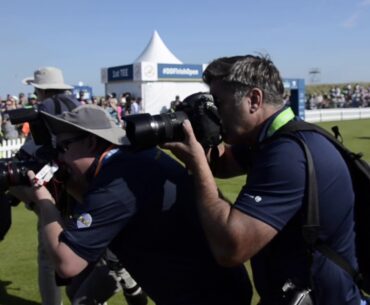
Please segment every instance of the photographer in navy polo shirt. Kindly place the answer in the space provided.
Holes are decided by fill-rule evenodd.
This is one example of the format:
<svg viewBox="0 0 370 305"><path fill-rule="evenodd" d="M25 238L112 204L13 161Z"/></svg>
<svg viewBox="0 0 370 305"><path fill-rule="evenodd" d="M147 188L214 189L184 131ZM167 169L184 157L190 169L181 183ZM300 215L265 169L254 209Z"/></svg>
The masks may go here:
<svg viewBox="0 0 370 305"><path fill-rule="evenodd" d="M132 152L124 131L113 123L107 116L103 109L94 105L83 105L57 116L46 113L42 113L52 133L56 135L56 147L59 152L59 162L69 175L66 181L67 189L77 202L68 221L64 222L55 206L54 199L45 187L39 184L33 172L28 172L34 187L23 187L28 199L35 202L39 210L42 227L49 251L59 275L66 278L73 277L80 273L90 264L97 262L108 246L157 305L177 304L196 305L208 305L249 304L251 297L251 286L243 264L229 268L219 266L213 258L197 217L192 179L184 168L176 161L156 148L139 152Z"/></svg>
<svg viewBox="0 0 370 305"><path fill-rule="evenodd" d="M296 293L309 288L315 305L360 305L360 292L349 274L318 252L314 252L312 265L302 235L302 208L306 199L306 160L303 151L297 142L289 138L281 137L264 145L258 145L273 135L275 131L291 120L296 119L290 108L284 108L283 100L284 88L279 72L268 57L247 55L215 59L205 70L203 78L208 85L217 105L222 122L224 140L228 145L219 146L219 158L213 158L210 168L202 147L197 141L189 121L184 122L185 141L176 143L168 143L163 146L171 149L187 166L194 176L197 193L197 204L201 221L214 256L221 265L234 266L251 259L255 284L261 298L260 305L294 304L283 295L282 287L290 281L297 287ZM318 184L320 219L320 229L319 238L353 265L357 266L354 247L353 212L354 195L349 173L344 161L335 147L321 135L311 132L300 132L299 136L306 142L313 156ZM229 204L219 197L213 174L225 178L247 173L247 179L234 205Z"/></svg>

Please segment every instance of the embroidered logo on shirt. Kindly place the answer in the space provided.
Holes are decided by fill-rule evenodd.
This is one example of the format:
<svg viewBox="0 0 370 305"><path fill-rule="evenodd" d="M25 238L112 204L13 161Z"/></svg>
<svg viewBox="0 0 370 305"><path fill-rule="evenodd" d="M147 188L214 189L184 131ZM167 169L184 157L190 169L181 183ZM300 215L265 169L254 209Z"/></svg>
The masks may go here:
<svg viewBox="0 0 370 305"><path fill-rule="evenodd" d="M245 193L245 195L252 199L257 203L261 202L262 201L262 197L257 195L258 196L254 196L247 193Z"/></svg>
<svg viewBox="0 0 370 305"><path fill-rule="evenodd" d="M262 197L258 196L256 196L255 195L254 199L258 204L261 200L262 202Z"/></svg>
<svg viewBox="0 0 370 305"><path fill-rule="evenodd" d="M88 213L84 213L80 215L77 220L77 228L85 228L90 227L92 222L92 218L90 214Z"/></svg>

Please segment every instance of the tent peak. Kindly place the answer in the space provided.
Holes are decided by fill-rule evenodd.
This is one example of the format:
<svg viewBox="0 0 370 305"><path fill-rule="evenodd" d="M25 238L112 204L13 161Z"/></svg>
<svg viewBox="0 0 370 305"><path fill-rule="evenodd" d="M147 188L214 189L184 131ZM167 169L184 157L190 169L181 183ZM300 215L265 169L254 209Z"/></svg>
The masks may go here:
<svg viewBox="0 0 370 305"><path fill-rule="evenodd" d="M182 62L170 51L161 38L156 30L154 30L151 39L144 50L140 55L133 63L145 62L166 63L181 64Z"/></svg>

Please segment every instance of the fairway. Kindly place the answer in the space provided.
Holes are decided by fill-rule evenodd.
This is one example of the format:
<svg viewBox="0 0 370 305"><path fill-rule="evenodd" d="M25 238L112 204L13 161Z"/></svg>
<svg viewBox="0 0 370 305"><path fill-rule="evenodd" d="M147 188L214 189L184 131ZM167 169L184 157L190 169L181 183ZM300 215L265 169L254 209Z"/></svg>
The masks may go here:
<svg viewBox="0 0 370 305"><path fill-rule="evenodd" d="M36 249L37 245L36 236L36 218L34 214L23 207L23 205L13 208L13 224L10 231L4 241L0 242L0 305L33 305L40 304L40 300L37 283L37 276ZM370 162L370 120L327 122L320 125L330 130L330 126L338 125L343 137L345 145L355 152L362 152L366 160ZM218 179L217 182L226 197L233 201L236 197L240 189L245 182L245 175L231 179L225 180ZM109 305L119 305L126 304L120 292L109 301ZM258 301L255 295L253 305ZM70 304L65 298L64 305ZM153 260L153 264L157 263Z"/></svg>

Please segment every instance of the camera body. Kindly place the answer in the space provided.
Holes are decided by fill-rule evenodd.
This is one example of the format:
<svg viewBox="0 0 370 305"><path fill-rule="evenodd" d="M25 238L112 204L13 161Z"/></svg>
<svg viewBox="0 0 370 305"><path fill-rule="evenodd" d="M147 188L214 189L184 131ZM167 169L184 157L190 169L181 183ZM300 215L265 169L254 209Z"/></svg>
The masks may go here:
<svg viewBox="0 0 370 305"><path fill-rule="evenodd" d="M7 112L12 124L20 124L29 121L32 138L33 139L27 138L26 142L21 150L19 150L14 158L4 159L0 160L0 191L6 191L10 186L23 185L29 185L29 180L27 174L28 170L32 170L36 173L56 157L56 153L51 144L51 135L40 114L35 108L21 108L19 109L11 110Z"/></svg>
<svg viewBox="0 0 370 305"><path fill-rule="evenodd" d="M51 144L51 135L48 130L43 119L40 114L36 109L32 108L18 108L20 109L11 110L7 112L9 116L11 123L17 125L26 122L30 123L30 129L33 139L34 143L37 145L44 145Z"/></svg>
<svg viewBox="0 0 370 305"><path fill-rule="evenodd" d="M176 107L175 112L166 113L153 116L147 113L132 115L125 118L127 135L131 143L135 149L144 149L168 142L182 141L184 137L183 129L182 125L185 119L189 119L193 127L194 133L197 139L202 145L206 149L216 146L221 142L221 125L219 116L212 95L208 93L199 92L186 97L183 102Z"/></svg>
<svg viewBox="0 0 370 305"><path fill-rule="evenodd" d="M46 163L38 161L33 160L23 161L19 161L12 159L4 159L0 161L0 191L4 191L8 189L8 187L12 186L21 185L29 185L29 179L26 173L30 170L33 170L35 172L39 171Z"/></svg>

